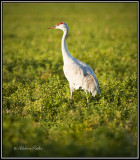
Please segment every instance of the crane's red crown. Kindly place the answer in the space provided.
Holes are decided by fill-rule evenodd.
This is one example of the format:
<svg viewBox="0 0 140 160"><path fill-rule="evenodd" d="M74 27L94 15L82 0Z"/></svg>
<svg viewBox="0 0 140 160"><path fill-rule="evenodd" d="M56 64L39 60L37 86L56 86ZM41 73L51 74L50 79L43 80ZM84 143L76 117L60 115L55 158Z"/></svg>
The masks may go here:
<svg viewBox="0 0 140 160"><path fill-rule="evenodd" d="M60 22L56 25L59 26L61 24L63 24L63 22Z"/></svg>

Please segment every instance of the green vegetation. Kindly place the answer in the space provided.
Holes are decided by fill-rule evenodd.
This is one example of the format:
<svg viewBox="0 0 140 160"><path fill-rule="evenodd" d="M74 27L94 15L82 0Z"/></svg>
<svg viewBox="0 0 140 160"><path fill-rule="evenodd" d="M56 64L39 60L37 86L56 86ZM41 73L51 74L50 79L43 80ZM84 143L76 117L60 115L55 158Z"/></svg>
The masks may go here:
<svg viewBox="0 0 140 160"><path fill-rule="evenodd" d="M23 157L27 156L54 157L137 157L137 3L3 3L3 100L3 157ZM60 20L66 22L69 27L69 34L67 40L67 46L72 56L88 64L92 67L99 82L101 94L93 98L90 93L89 102L89 107L87 107L86 100L86 95L84 91L78 90L74 92L74 101L71 106L69 102L70 91L68 82L64 76L63 71L63 61L61 51L61 41L62 31L58 30L47 30L47 27L57 24Z"/></svg>

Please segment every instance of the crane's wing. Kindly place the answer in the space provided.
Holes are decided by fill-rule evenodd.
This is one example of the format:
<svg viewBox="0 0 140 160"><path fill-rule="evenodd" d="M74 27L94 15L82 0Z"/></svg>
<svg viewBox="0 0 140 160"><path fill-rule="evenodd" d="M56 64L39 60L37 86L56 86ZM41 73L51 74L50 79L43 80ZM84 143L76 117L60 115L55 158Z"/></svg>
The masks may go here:
<svg viewBox="0 0 140 160"><path fill-rule="evenodd" d="M99 84L97 79L91 67L83 62L80 61L76 59L85 69L84 69L88 75L88 76L92 77L90 78L94 80L93 81L99 94L101 94L99 88Z"/></svg>
<svg viewBox="0 0 140 160"><path fill-rule="evenodd" d="M71 62L68 63L70 64L65 64L63 67L64 73L68 81L69 81L70 87L77 89L80 87L81 87L85 90L87 90L91 92L92 92L93 96L95 96L98 91L100 93L97 79L96 78L92 69L86 64L74 58L73 58Z"/></svg>

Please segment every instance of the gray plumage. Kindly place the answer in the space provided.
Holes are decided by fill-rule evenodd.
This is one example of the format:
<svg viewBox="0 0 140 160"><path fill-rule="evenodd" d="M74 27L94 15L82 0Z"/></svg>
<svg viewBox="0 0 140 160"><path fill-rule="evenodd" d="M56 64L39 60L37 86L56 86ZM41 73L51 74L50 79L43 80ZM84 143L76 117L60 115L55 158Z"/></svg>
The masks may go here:
<svg viewBox="0 0 140 160"><path fill-rule="evenodd" d="M71 94L71 101L72 99L72 93L77 89L82 88L86 93L91 92L94 97L97 93L97 91L100 95L99 85L94 73L90 66L82 62L71 56L67 48L66 43L66 38L69 30L67 24L63 22L61 22L56 25L48 28L52 28L59 29L63 30L62 43L61 43L63 59L64 63L63 70L66 77L69 82ZM88 99L87 100L88 102Z"/></svg>

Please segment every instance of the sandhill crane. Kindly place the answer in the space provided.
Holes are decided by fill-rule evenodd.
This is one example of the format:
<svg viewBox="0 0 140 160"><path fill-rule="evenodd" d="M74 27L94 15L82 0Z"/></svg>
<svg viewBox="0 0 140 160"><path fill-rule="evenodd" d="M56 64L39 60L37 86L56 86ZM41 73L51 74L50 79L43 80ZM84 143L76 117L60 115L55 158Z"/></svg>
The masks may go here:
<svg viewBox="0 0 140 160"><path fill-rule="evenodd" d="M87 104L88 102L88 92L91 92L94 97L98 91L99 95L100 93L98 82L93 71L90 66L80 61L73 57L72 57L67 48L66 41L66 39L69 29L66 23L62 22L61 22L56 25L47 28L50 29L59 29L63 31L63 34L61 43L63 59L64 65L63 64L63 69L65 76L69 82L70 90L71 94L70 99L72 103L72 95L74 91L75 90L81 88L86 92L87 96Z"/></svg>

